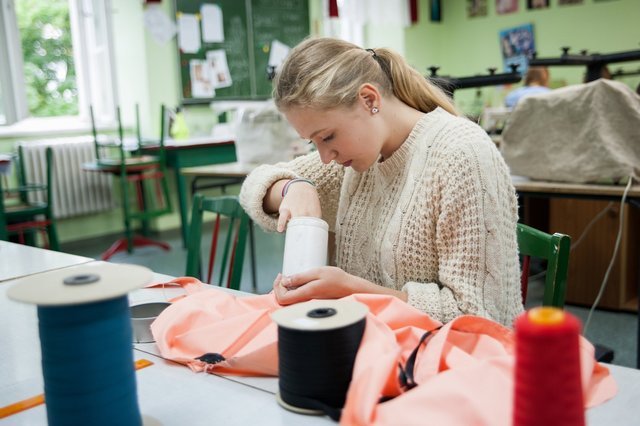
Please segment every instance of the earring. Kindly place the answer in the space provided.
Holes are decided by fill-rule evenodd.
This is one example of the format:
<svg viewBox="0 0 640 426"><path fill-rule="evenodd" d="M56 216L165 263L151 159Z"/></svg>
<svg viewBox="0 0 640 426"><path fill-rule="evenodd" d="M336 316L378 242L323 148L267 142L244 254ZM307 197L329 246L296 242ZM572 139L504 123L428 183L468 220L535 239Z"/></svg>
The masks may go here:
<svg viewBox="0 0 640 426"><path fill-rule="evenodd" d="M379 111L380 110L376 107L374 107L371 109L371 113L374 114L378 113Z"/></svg>

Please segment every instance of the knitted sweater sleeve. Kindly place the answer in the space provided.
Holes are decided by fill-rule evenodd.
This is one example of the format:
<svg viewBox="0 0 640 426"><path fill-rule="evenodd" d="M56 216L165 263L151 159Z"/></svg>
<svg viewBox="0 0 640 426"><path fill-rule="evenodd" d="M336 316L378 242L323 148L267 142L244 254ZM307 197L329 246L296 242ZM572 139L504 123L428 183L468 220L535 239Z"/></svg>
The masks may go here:
<svg viewBox="0 0 640 426"><path fill-rule="evenodd" d="M239 198L242 206L256 223L265 230L275 231L277 226L277 214L266 214L263 209L263 200L269 188L278 180L300 177L312 180L315 184L319 195L323 218L329 225L331 231L334 227L342 180L344 173L344 167L334 163L327 165L323 164L316 151L288 162L271 165L262 165L258 167L248 175L242 186Z"/></svg>
<svg viewBox="0 0 640 426"><path fill-rule="evenodd" d="M433 216L430 221L435 227L435 244L437 255L437 280L433 283L408 282L402 287L408 294L408 303L444 322L463 314L473 314L483 316L508 325L522 309L517 283L518 267L516 238L517 204L507 167L491 142L477 139L468 143L458 143L442 150L435 158L435 173L423 184L430 188L425 201L432 206Z"/></svg>

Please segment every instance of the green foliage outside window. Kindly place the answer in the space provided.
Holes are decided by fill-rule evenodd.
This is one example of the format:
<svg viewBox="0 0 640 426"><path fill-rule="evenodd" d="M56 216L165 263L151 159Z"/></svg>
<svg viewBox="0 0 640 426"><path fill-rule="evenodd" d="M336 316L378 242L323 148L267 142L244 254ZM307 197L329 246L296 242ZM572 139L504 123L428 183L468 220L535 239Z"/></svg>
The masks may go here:
<svg viewBox="0 0 640 426"><path fill-rule="evenodd" d="M36 117L44 117L74 115L78 115L78 96L71 35L68 0L16 0L16 11L24 58L24 72L27 97L30 114Z"/></svg>

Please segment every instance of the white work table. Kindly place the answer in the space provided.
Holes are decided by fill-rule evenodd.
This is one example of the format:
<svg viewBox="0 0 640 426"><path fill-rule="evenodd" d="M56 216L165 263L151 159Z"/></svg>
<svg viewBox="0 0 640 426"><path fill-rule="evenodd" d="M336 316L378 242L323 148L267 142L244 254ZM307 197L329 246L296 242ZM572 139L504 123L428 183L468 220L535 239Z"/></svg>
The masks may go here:
<svg viewBox="0 0 640 426"><path fill-rule="evenodd" d="M30 275L36 273L52 270L89 262L94 261L94 259L86 257L73 255L4 241L0 241L0 282Z"/></svg>
<svg viewBox="0 0 640 426"><path fill-rule="evenodd" d="M161 358L155 344L135 344L134 358L150 360L154 364L136 371L139 404L145 425L209 425L213 424L236 425L323 425L336 424L327 417L307 416L292 413L282 408L276 403L277 378L223 377L211 374L193 372L187 367ZM36 307L9 300L6 295L7 289L14 285L15 281L9 281L0 286L0 407L43 393L43 383L41 366ZM626 425L637 424L636 404L640 397L640 371L623 367L609 366L620 388L618 395L611 400L587 412L588 425ZM184 292L178 288L146 288L130 293L130 304L167 300ZM23 425L46 424L46 410L44 404L0 420L0 424ZM170 277L155 274L154 282L168 281Z"/></svg>

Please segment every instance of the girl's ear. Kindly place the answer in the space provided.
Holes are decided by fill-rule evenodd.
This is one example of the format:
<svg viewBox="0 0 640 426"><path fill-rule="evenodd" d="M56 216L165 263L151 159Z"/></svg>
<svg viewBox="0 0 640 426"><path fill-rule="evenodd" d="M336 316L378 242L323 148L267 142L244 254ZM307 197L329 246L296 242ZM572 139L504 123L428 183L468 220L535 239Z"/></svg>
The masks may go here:
<svg viewBox="0 0 640 426"><path fill-rule="evenodd" d="M366 110L370 112L374 108L380 108L381 97L379 92L375 86L369 83L365 83L360 86L358 94L358 101L361 106Z"/></svg>

